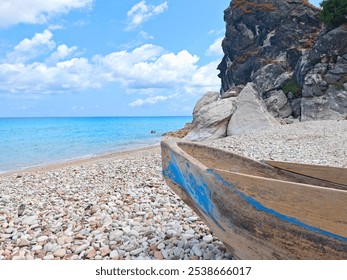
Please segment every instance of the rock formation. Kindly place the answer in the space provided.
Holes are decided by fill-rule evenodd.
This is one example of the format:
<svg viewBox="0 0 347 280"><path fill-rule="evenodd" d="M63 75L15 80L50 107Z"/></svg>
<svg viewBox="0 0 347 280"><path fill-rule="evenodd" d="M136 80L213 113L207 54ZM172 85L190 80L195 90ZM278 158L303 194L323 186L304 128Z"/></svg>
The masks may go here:
<svg viewBox="0 0 347 280"><path fill-rule="evenodd" d="M197 103L194 109L193 114L193 118L192 127L190 131L185 138L186 139L194 141L199 141L207 139L215 139L226 136L226 132L229 121L236 107L236 98L232 97L225 99L218 99L219 93L215 92L209 92L202 97Z"/></svg>
<svg viewBox="0 0 347 280"><path fill-rule="evenodd" d="M291 123L295 121L323 120L334 119L347 119L347 24L343 24L333 30L324 26L318 16L320 10L310 4L305 0L233 0L224 12L224 19L226 23L226 32L222 45L224 56L218 67L220 71L221 85L220 95L208 93L197 104L194 110L192 129L188 134L187 138L191 140L201 140L232 135L249 131L252 127L256 129L280 123ZM265 111L269 112L279 122L274 122Z"/></svg>
<svg viewBox="0 0 347 280"><path fill-rule="evenodd" d="M301 121L323 119L345 119L347 115L347 23L334 29L321 34L310 51L305 54L296 65L295 73L297 81L302 89L301 108Z"/></svg>
<svg viewBox="0 0 347 280"><path fill-rule="evenodd" d="M233 0L224 13L224 17L226 24L226 33L222 45L225 56L218 67L222 84L221 91L222 98L236 87L244 86L249 82L253 82L264 100L270 113L278 119L285 119L290 123L294 117L302 121L322 119L344 119L347 115L347 70L346 66L347 48L347 26L343 25L333 30L327 30L318 17L319 9L311 5L306 0Z"/></svg>
<svg viewBox="0 0 347 280"><path fill-rule="evenodd" d="M280 124L267 110L264 104L259 95L259 92L255 89L254 84L248 83L245 87L241 92L239 97L237 101L237 108L231 118L228 125L227 131L227 135L229 136L251 132L268 128Z"/></svg>

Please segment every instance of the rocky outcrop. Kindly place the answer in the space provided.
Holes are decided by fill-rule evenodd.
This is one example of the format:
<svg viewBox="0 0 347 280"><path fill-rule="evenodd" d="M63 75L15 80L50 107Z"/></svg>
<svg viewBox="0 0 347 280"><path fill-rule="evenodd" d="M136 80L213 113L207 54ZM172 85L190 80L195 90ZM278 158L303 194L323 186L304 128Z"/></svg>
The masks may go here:
<svg viewBox="0 0 347 280"><path fill-rule="evenodd" d="M243 85L251 81L251 76L263 67L269 64L277 64L287 71L293 71L297 62L301 56L303 51L311 46L321 30L321 23L317 16L318 10L307 4L306 1L298 0L233 0L230 6L224 11L224 17L226 24L226 33L222 45L225 55L222 61L218 67L220 71L220 77L222 81L222 92L226 91L233 86L242 84Z"/></svg>
<svg viewBox="0 0 347 280"><path fill-rule="evenodd" d="M225 56L218 67L222 84L221 89L221 97L227 96L236 86L243 87L249 82L253 82L266 104L268 111L279 120L296 118L302 121L325 119L342 119L347 117L347 63L347 29L346 24L332 30L327 30L317 16L320 10L303 0L233 0L224 13L224 17L226 24L226 33L222 45Z"/></svg>
<svg viewBox="0 0 347 280"><path fill-rule="evenodd" d="M218 67L220 71L221 85L219 97L207 95L199 102L194 110L193 130L187 135L192 139L196 140L219 137L247 132L270 126L274 124L273 118L268 116L267 111L282 124L303 121L337 119L347 119L347 23L331 30L325 28L318 17L319 9L311 5L305 0L233 0L224 13L224 17L226 24L226 32L222 45L224 56ZM218 117L214 114L218 111Z"/></svg>
<svg viewBox="0 0 347 280"><path fill-rule="evenodd" d="M254 83L249 83L239 92L240 88L233 89L229 91L230 96L222 98L218 98L219 94L215 92L210 92L204 95L197 103L193 112L193 120L190 131L183 139L193 141L201 141L209 139L215 139L223 137L246 133L271 127L275 125L279 125L279 122L268 112L266 104L262 100Z"/></svg>
<svg viewBox="0 0 347 280"><path fill-rule="evenodd" d="M218 99L218 92L209 92L202 97L197 103L194 109L193 114L193 118L192 127L190 131L184 139L194 141L200 141L208 139L215 139L225 137L227 128L230 118L234 111L236 107L236 99L232 97L225 99Z"/></svg>
<svg viewBox="0 0 347 280"><path fill-rule="evenodd" d="M321 34L315 44L309 52L302 57L296 67L295 74L297 80L302 89L301 108L301 121L323 119L345 119L347 116L347 23L337 28Z"/></svg>
<svg viewBox="0 0 347 280"><path fill-rule="evenodd" d="M227 132L228 136L236 135L260 130L268 128L276 125L280 125L278 121L268 112L265 105L259 95L259 92L255 89L254 84L248 83L242 91L238 99L237 104L237 108L232 116L228 125Z"/></svg>

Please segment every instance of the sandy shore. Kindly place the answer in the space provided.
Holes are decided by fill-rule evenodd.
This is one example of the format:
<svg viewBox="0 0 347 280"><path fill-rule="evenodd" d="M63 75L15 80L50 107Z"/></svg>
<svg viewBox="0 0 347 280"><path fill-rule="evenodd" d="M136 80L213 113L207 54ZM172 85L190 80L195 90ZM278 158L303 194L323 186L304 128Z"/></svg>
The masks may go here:
<svg viewBox="0 0 347 280"><path fill-rule="evenodd" d="M232 259L231 255L226 252L224 247L197 216L166 186L161 175L160 147L156 146L130 151L115 153L99 157L52 165L0 175L0 259L98 259Z"/></svg>

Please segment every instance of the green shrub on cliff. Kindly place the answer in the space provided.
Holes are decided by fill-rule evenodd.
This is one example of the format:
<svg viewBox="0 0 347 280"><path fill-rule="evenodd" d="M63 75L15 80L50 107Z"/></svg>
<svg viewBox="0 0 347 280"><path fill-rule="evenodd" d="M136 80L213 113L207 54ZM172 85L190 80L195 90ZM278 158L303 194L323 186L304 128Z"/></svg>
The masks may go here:
<svg viewBox="0 0 347 280"><path fill-rule="evenodd" d="M296 98L300 97L302 93L302 91L300 87L296 81L295 78L293 78L291 79L285 83L282 87L283 92L287 95L291 92L294 96Z"/></svg>
<svg viewBox="0 0 347 280"><path fill-rule="evenodd" d="M319 16L323 22L329 26L333 27L337 27L344 23L347 23L347 0L325 0L320 3L321 8L322 6L322 10L319 15Z"/></svg>

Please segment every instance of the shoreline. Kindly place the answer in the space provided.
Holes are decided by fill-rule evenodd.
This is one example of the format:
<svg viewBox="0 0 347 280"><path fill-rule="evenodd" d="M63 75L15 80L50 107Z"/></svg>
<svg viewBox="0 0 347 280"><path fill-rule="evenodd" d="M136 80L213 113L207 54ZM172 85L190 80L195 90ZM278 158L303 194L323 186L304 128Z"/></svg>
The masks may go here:
<svg viewBox="0 0 347 280"><path fill-rule="evenodd" d="M225 247L196 214L165 184L161 171L160 147L156 145L129 151L123 151L92 158L24 170L0 176L0 260L164 260L212 260L233 259L232 255L226 251Z"/></svg>
<svg viewBox="0 0 347 280"><path fill-rule="evenodd" d="M156 144L153 144L146 146L135 148L124 149L113 151L103 153L105 154L87 156L78 158L65 160L54 162L49 163L45 163L33 166L15 170L5 171L4 173L0 173L0 178L3 177L10 176L15 174L19 174L35 172L46 171L50 171L56 169L83 164L89 164L95 161L100 161L119 157L123 156L127 156L137 152L144 151L148 151L160 147L160 143Z"/></svg>

